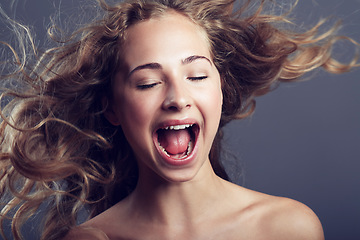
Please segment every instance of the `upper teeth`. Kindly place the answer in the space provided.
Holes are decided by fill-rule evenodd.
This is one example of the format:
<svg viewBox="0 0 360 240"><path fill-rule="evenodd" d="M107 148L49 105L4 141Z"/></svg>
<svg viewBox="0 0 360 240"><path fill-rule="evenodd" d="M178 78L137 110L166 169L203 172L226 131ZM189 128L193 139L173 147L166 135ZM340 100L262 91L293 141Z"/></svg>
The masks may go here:
<svg viewBox="0 0 360 240"><path fill-rule="evenodd" d="M180 130L188 128L192 125L190 124L184 124L182 125L178 125L170 126L163 128L166 130L170 130L168 129L173 130Z"/></svg>

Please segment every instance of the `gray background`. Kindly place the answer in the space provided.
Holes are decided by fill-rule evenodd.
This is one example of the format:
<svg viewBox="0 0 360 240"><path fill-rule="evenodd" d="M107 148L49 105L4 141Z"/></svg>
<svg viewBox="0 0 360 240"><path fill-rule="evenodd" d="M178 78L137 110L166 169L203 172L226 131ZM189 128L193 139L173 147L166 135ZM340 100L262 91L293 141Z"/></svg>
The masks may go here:
<svg viewBox="0 0 360 240"><path fill-rule="evenodd" d="M322 222L327 240L360 240L360 76L360 69L341 75L332 75L320 70L310 76L311 80L292 84L284 84L268 95L258 98L256 111L253 116L245 120L232 122L226 129L225 143L227 151L235 156L237 160L227 160L226 164L236 182L246 187L269 194L290 197L306 204L314 210ZM351 37L360 42L360 0L301 0L293 13L296 22L305 26L316 23L320 18L332 15L342 19L343 23L340 33ZM16 13L16 18L22 22L33 26L38 44L42 45L45 39L45 29L49 21L49 15L60 7L64 17L77 14L73 7L84 1L66 0L0 0L1 4L10 15ZM339 59L348 60L354 53L354 48L343 42L336 45L336 55ZM35 225L28 225L26 231L33 229ZM12 4L13 8L8 7Z"/></svg>

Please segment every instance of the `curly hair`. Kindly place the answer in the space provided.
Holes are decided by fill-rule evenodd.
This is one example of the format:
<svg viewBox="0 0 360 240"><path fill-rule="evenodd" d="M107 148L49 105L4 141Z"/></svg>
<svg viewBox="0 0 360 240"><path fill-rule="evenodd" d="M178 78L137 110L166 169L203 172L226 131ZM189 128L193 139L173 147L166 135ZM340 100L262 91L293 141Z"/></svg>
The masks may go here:
<svg viewBox="0 0 360 240"><path fill-rule="evenodd" d="M358 65L356 56L349 64L342 64L331 57L331 50L335 42L344 38L356 44L353 40L335 35L336 26L321 34L317 33L325 21L320 22L309 30L301 33L286 29L284 25L291 24L286 15L277 15L262 11L267 1L262 0L255 11L248 15L252 1L248 1L238 10L236 0L132 0L110 5L103 0L97 0L104 12L103 18L87 25L76 31L65 41L43 53L34 63L20 58L9 44L1 42L14 53L15 72L1 75L4 82L16 81L16 88L7 87L2 94L2 99L10 102L1 109L0 142L0 196L2 206L0 224L3 225L5 219L11 219L12 232L14 239L21 239L21 225L44 204L47 208L41 239L61 239L77 222L79 212L85 203L94 217L131 193L137 184L138 168L130 146L125 137L121 128L112 126L103 115L112 96L112 83L121 63L122 44L126 39L126 30L137 23L175 11L186 16L206 32L213 61L221 76L223 97L223 106L220 126L210 152L210 160L216 174L225 179L229 180L220 160L222 127L232 120L248 117L255 109L255 97L263 95L274 89L278 83L296 81L304 74L320 66L331 73L343 73Z"/></svg>

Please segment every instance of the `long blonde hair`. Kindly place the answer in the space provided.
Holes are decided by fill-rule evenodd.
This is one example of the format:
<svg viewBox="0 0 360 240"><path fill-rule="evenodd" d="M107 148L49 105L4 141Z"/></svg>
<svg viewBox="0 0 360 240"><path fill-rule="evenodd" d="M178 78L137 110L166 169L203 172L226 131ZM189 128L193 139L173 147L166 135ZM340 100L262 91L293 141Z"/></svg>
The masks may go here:
<svg viewBox="0 0 360 240"><path fill-rule="evenodd" d="M15 239L21 239L21 226L45 201L47 210L41 239L61 239L76 224L79 211L86 203L93 217L108 208L128 195L135 188L138 176L136 161L121 128L117 128L108 123L103 114L111 97L112 82L121 62L121 47L126 30L134 24L164 14L171 9L185 15L205 30L210 43L213 60L221 76L224 102L220 127L210 153L210 159L215 172L221 177L228 178L220 162L222 127L232 120L247 117L255 110L255 98L271 91L278 83L296 81L304 74L319 67L333 73L345 72L358 65L356 57L349 64L341 64L331 57L332 46L340 39L346 39L356 44L353 40L335 35L336 26L321 34L317 33L324 22L320 22L308 31L300 33L279 26L291 24L285 15L280 16L262 12L267 1L263 0L252 14L246 14L252 4L250 0L237 10L237 0L132 0L108 6L104 0L97 0L104 12L104 17L81 28L57 47L49 49L33 65L25 58L20 58L9 44L3 43L13 51L16 70L2 77L3 82L16 81L16 88L7 88L2 94L2 99L12 99L1 111L0 142L0 194L2 207L0 224L8 217L12 222L12 233Z"/></svg>

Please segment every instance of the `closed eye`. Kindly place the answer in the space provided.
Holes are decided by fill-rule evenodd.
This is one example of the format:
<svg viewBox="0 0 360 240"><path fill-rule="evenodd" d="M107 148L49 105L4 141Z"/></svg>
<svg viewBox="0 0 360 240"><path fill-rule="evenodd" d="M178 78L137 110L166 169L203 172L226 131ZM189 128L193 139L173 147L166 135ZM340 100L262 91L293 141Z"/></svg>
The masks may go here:
<svg viewBox="0 0 360 240"><path fill-rule="evenodd" d="M137 88L141 90L144 90L149 89L154 87L159 83L152 83L150 84L145 84L137 85Z"/></svg>
<svg viewBox="0 0 360 240"><path fill-rule="evenodd" d="M206 79L207 78L209 77L207 76L201 76L197 77L188 77L189 80L197 81Z"/></svg>

